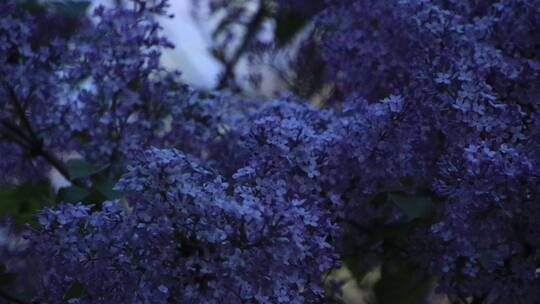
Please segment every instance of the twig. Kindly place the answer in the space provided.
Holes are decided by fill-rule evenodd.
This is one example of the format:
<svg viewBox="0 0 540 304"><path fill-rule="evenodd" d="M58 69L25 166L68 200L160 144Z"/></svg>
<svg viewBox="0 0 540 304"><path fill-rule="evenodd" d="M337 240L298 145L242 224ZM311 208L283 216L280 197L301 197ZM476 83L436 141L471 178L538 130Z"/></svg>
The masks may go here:
<svg viewBox="0 0 540 304"><path fill-rule="evenodd" d="M228 86L229 80L235 78L234 70L238 62L245 51L249 45L252 39L258 32L266 14L267 10L264 1L261 1L258 9L251 20L246 26L247 29L239 47L235 51L231 58L228 60L223 60L225 65L224 70L220 77L216 90L224 89Z"/></svg>
<svg viewBox="0 0 540 304"><path fill-rule="evenodd" d="M22 123L21 127L25 129L26 133L21 130L15 125L7 121L2 121L2 125L13 133L2 132L4 136L30 152L33 155L42 157L58 171L63 176L74 185L83 188L88 188L81 182L71 178L68 170L62 161L49 151L45 150L43 146L43 142L34 130L22 106L19 101L15 91L12 87L4 83L4 87L8 92L14 106L17 115Z"/></svg>

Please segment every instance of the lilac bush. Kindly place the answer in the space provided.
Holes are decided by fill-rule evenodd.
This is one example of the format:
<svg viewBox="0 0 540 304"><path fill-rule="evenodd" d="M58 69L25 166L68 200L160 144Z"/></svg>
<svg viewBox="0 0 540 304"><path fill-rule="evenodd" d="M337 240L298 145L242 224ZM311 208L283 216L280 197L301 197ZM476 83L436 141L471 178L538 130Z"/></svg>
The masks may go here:
<svg viewBox="0 0 540 304"><path fill-rule="evenodd" d="M1 260L8 272L0 276L19 275L7 285L21 300L0 287L0 297L11 301L49 303L322 303L339 298L324 281L331 270L345 264L359 279L378 266L382 276L373 288L376 303L424 303L432 287L456 303L535 303L540 301L538 203L540 147L540 4L526 0L474 1L414 0L260 1L251 21L242 19L249 2L210 1L212 12L227 12L224 27L240 21L250 29L243 45L223 57L224 71L216 92L204 92L185 85L180 72L167 70L160 63L161 51L174 46L162 35L158 18L168 17L168 1L135 1L109 8L98 6L90 17L79 16L77 22L44 5L37 13L24 2L6 1L0 7L0 200L16 220L22 213L36 215L38 222L24 218L28 225L16 229L20 247L1 249ZM278 29L289 14L307 19L314 28L293 61L298 84L313 76L332 92L319 106L287 92L272 100L255 100L236 95L234 68L241 56L253 56L261 24L274 18ZM45 181L53 168L71 183L55 194ZM75 26L68 34L54 27L44 40L42 26L48 19ZM35 189L40 182L47 189L30 198L26 189ZM65 161L65 155L77 155L78 161ZM290 32L300 32L296 23Z"/></svg>
<svg viewBox="0 0 540 304"><path fill-rule="evenodd" d="M430 228L419 227L413 239L419 242L402 251L440 277L439 285L444 292L463 298L473 296L476 300L529 303L538 301L538 291L537 228L531 219L537 214L538 160L537 120L539 91L538 80L540 10L532 1L400 1L328 1L329 7L318 16L318 24L326 30L322 32L321 49L327 68L327 76L336 88L332 103L345 104L359 100L366 105L358 112L351 129L358 129L346 138L346 146L357 144L358 149L350 153L362 162L362 176L378 185L391 185L399 178L410 177L427 183L433 199L441 204L438 214ZM363 180L356 186L365 191L378 191ZM386 104L390 107L388 114L380 110ZM360 212L355 218L364 218ZM356 202L366 205L356 197Z"/></svg>
<svg viewBox="0 0 540 304"><path fill-rule="evenodd" d="M43 297L49 301L60 302L69 286L75 282L81 282L85 288L84 296L71 300L77 303L127 302L132 303L190 303L197 302L214 303L223 302L294 303L317 302L323 291L319 283L320 276L336 264L336 256L329 242L337 229L329 219L329 211L315 206L311 201L284 196L273 184L252 186L246 182L231 185L210 169L205 168L195 159L176 150L162 150L153 148L140 154L116 186L126 192L126 201L105 202L101 211L92 212L91 207L82 205L61 205L56 209L45 209L38 218L43 229L30 238L35 242L35 253L44 255ZM236 176L246 176L246 170L241 169Z"/></svg>

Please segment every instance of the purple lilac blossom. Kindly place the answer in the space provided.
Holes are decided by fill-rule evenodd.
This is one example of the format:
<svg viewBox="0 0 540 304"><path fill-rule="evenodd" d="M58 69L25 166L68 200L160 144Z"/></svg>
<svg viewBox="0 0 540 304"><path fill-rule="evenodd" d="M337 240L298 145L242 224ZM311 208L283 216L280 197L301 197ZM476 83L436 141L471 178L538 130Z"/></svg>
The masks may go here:
<svg viewBox="0 0 540 304"><path fill-rule="evenodd" d="M105 202L102 211L92 212L88 205L62 205L54 209L45 209L38 218L44 230L35 233L31 238L34 243L34 253L42 255L46 270L42 275L42 298L54 302L60 301L72 282L81 282L85 288L84 294L76 303L128 302L133 303L195 303L236 303L247 302L270 303L318 303L324 291L319 284L322 274L335 266L337 256L330 242L337 229L329 218L329 210L322 209L308 200L292 198L281 194L276 185L268 184L252 185L245 170L240 170L237 177L241 175L244 182L231 185L215 172L202 166L195 158L177 151L152 148L137 156L117 186L126 193L126 201Z"/></svg>
<svg viewBox="0 0 540 304"><path fill-rule="evenodd" d="M539 50L540 10L534 1L388 1L352 0L348 1L327 1L328 7L318 17L318 25L323 29L321 50L327 67L327 77L337 87L333 102L349 108L348 104L365 104L351 112L351 120L341 131L348 135L335 153L343 153L340 160L353 159L341 169L341 177L357 175L356 188L366 194L373 194L383 186L392 185L398 178L408 176L430 181L435 200L441 202L441 219L428 231L418 230L418 244L409 246L412 257L441 277L440 286L444 292L463 297L476 296L502 303L517 299L523 303L537 302L539 283L537 253L538 228L532 219L539 213L534 206L538 198L538 102L540 97ZM366 205L361 196L355 196L353 202L362 212L349 214L360 223L365 219Z"/></svg>
<svg viewBox="0 0 540 304"><path fill-rule="evenodd" d="M54 149L68 140L68 135L56 124L63 114L58 98L61 93L60 64L56 59L62 54L62 40L56 39L46 46L35 45L36 20L27 13L19 12L17 5L12 1L4 1L0 6L0 79L0 167L1 172L0 183L17 183L27 179L38 179L46 174L43 160L35 157L43 155L43 150Z"/></svg>
<svg viewBox="0 0 540 304"><path fill-rule="evenodd" d="M322 301L321 276L337 264L338 254L353 255L369 269L382 261L370 259L370 254L390 255L414 262L437 277L439 290L453 296L488 300L495 303L534 303L540 301L538 209L540 145L540 6L525 0L477 1L424 1L328 0L325 9L315 17L321 55L327 81L336 89L326 108L319 108L290 96L263 102L242 101L227 94L197 92L181 83L178 72L167 72L159 63L160 49L171 46L161 34L154 16L165 14L166 2L135 1L134 9L96 9L97 23L87 25L68 42L58 39L42 49L32 46L32 17L15 13L15 3L0 4L0 61L3 85L0 89L0 154L1 183L21 182L43 169L44 149L57 153L60 147L74 150L93 162L113 165L115 175L127 170L117 186L126 197L97 206L63 204L40 212L41 229L32 231L30 252L43 259L45 267L40 275L40 299L60 303L71 285L83 284L84 292L70 303L128 302L133 303L201 302L318 303ZM400 184L404 177L423 185L437 209L430 223L408 231L409 246L397 250L368 243L374 223L403 223L404 216L397 209L369 203L382 191ZM354 241L343 239L338 222L355 228ZM279 1L282 6L301 10L308 1ZM90 82L90 88L81 87L80 81Z"/></svg>

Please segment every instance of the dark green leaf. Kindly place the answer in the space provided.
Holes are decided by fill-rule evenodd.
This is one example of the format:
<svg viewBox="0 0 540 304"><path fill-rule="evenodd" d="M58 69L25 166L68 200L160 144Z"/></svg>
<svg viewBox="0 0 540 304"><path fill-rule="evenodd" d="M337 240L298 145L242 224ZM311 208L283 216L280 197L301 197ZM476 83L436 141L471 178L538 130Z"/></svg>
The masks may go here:
<svg viewBox="0 0 540 304"><path fill-rule="evenodd" d="M42 14L46 12L46 7L42 4L40 3L36 0L28 0L24 1L21 1L18 7L32 14Z"/></svg>
<svg viewBox="0 0 540 304"><path fill-rule="evenodd" d="M374 273L375 269L366 269L359 264L359 260L364 258L363 256L359 255L355 257L348 257L342 260L343 263L351 273L351 274L359 288L364 289L362 288L371 289L373 283L371 279Z"/></svg>
<svg viewBox="0 0 540 304"><path fill-rule="evenodd" d="M381 279L375 285L374 291L377 304L393 304L397 303L404 304L422 304L427 303L427 298L432 287L433 278L414 266L403 261L399 260L392 260L383 264L381 271Z"/></svg>
<svg viewBox="0 0 540 304"><path fill-rule="evenodd" d="M400 178L400 184L404 187L409 188L411 188L415 185L415 181L413 177L409 176L405 176Z"/></svg>
<svg viewBox="0 0 540 304"><path fill-rule="evenodd" d="M0 276L0 286L7 285L14 283L16 279L17 275L18 274L12 273L1 273Z"/></svg>
<svg viewBox="0 0 540 304"><path fill-rule="evenodd" d="M75 179L88 177L99 173L105 169L106 167L99 168L82 159L72 159L68 161L67 160L66 165L71 178Z"/></svg>
<svg viewBox="0 0 540 304"><path fill-rule="evenodd" d="M66 292L64 296L64 300L66 300L66 301L74 298L78 298L82 296L85 288L83 284L77 281L73 282L69 289Z"/></svg>
<svg viewBox="0 0 540 304"><path fill-rule="evenodd" d="M15 281L17 274L13 273L8 273L6 268L4 264L2 263L0 263L0 286L3 285L7 285L12 283Z"/></svg>
<svg viewBox="0 0 540 304"><path fill-rule="evenodd" d="M418 196L405 194L403 193L396 192L392 193L389 193L389 198L407 217L409 221L419 218L425 218L431 215L434 209L433 207L433 203L430 197L426 196Z"/></svg>
<svg viewBox="0 0 540 304"><path fill-rule="evenodd" d="M282 46L286 45L303 29L307 22L307 18L300 14L292 11L285 14L279 14L276 18L275 36L276 42L278 46Z"/></svg>
<svg viewBox="0 0 540 304"><path fill-rule="evenodd" d="M76 186L69 186L71 187L62 188L58 193L57 200L58 202L73 203L77 203L85 200L85 199L90 193L89 191L80 187Z"/></svg>
<svg viewBox="0 0 540 304"><path fill-rule="evenodd" d="M40 182L38 183L26 183L19 186L14 186L0 187L0 216L6 215L13 216L15 223L29 223L36 211L48 205L50 205L53 200L49 182Z"/></svg>
<svg viewBox="0 0 540 304"><path fill-rule="evenodd" d="M120 198L122 193L118 191L113 189L116 183L112 180L108 178L104 177L100 177L95 181L94 186L97 191L104 196L107 200L111 200Z"/></svg>
<svg viewBox="0 0 540 304"><path fill-rule="evenodd" d="M88 8L91 3L90 1L84 1L67 0L63 1L53 1L49 3L52 7L57 13L70 18L80 18L85 15Z"/></svg>

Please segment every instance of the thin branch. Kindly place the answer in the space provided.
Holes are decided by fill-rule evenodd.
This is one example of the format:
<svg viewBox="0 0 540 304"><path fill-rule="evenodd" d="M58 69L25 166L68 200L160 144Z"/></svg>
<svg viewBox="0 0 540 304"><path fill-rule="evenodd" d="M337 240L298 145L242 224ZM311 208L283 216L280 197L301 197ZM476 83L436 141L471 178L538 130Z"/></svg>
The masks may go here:
<svg viewBox="0 0 540 304"><path fill-rule="evenodd" d="M3 132L4 136L19 145L24 149L28 150L33 155L42 157L58 171L63 176L74 185L83 188L87 188L82 182L72 179L67 168L62 161L49 151L45 150L43 146L43 142L34 130L28 118L24 109L20 103L14 89L10 86L4 83L4 87L8 92L14 106L16 113L19 118L26 133L21 130L15 125L7 121L2 122L5 128L14 133L14 134Z"/></svg>
<svg viewBox="0 0 540 304"><path fill-rule="evenodd" d="M1 121L1 125L3 125L5 130L4 132L8 137L9 135L14 138L17 138L18 142L22 143L22 145L25 145L29 150L32 145L32 140L16 125L6 119L5 119Z"/></svg>
<svg viewBox="0 0 540 304"><path fill-rule="evenodd" d="M11 98L14 105L16 111L21 120L22 123L29 133L31 139L37 142L38 138L33 129L27 117L24 109L20 103L19 102L17 95L15 91L12 86L5 85L5 87L9 94ZM28 95L27 100L31 99Z"/></svg>
<svg viewBox="0 0 540 304"><path fill-rule="evenodd" d="M235 78L234 70L238 62L248 47L252 39L258 32L261 26L267 11L264 1L261 1L258 9L251 20L246 26L246 33L243 38L240 45L229 60L224 60L224 70L220 77L218 84L216 88L218 90L226 88L228 85L230 80Z"/></svg>
<svg viewBox="0 0 540 304"><path fill-rule="evenodd" d="M7 123L3 121L1 125L4 125L4 130L0 129L0 138L4 138L9 141L13 142L18 145L24 149L30 150L31 148L30 143L26 142L24 138L20 138L15 134L13 132Z"/></svg>

